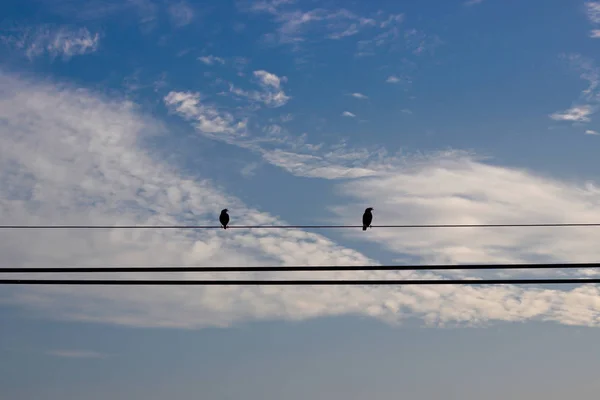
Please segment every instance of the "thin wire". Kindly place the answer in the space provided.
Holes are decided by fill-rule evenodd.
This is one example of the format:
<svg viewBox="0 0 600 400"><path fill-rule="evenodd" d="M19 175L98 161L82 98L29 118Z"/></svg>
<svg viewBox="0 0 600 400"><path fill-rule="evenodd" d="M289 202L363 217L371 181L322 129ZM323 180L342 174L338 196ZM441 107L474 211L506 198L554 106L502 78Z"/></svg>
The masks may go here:
<svg viewBox="0 0 600 400"><path fill-rule="evenodd" d="M0 229L224 229L219 225L0 225ZM474 228L494 228L517 227L599 227L600 223L540 223L536 224L453 224L397 225L372 225L371 228ZM362 225L237 225L227 226L227 229L341 229L348 228L355 229L362 228Z"/></svg>
<svg viewBox="0 0 600 400"><path fill-rule="evenodd" d="M163 266L137 267L12 267L0 267L0 273L115 273L120 272L131 273L180 272L270 272L313 271L405 271L450 270L481 270L504 269L577 269L600 268L600 263L559 263L553 264L539 263L537 264L482 264L460 265L404 265L398 266L392 265L364 266L249 266L245 267L225 266L220 267L182 266L167 267Z"/></svg>
<svg viewBox="0 0 600 400"><path fill-rule="evenodd" d="M55 279L51 280L25 279L0 279L0 285L107 285L130 286L230 286L250 285L269 286L313 286L364 285L374 285L378 286L387 285L401 286L407 285L532 285L547 284L551 285L562 284L600 284L600 278L567 278L565 279L512 279L468 280L456 279L450 280L73 280Z"/></svg>

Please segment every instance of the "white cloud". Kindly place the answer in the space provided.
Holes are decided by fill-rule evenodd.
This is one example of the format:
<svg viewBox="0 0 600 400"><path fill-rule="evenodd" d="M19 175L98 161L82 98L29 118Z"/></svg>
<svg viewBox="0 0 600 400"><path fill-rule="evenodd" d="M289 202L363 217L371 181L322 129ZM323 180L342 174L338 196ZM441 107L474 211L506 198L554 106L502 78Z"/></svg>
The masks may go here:
<svg viewBox="0 0 600 400"><path fill-rule="evenodd" d="M45 353L51 356L62 358L81 359L102 359L107 357L107 355L100 353L92 351L84 350L51 350Z"/></svg>
<svg viewBox="0 0 600 400"><path fill-rule="evenodd" d="M3 224L110 224L133 223L139 224L214 223L222 207L230 208L233 224L280 224L286 222L244 205L240 200L225 194L202 176L187 176L161 158L160 151L147 148L147 138L168 133L159 122L141 113L134 104L105 98L90 92L17 79L0 74L0 219ZM409 317L418 317L431 324L482 323L495 320L508 321L544 320L570 324L599 326L600 292L595 286L563 291L528 287L384 287L336 286L323 290L317 287L128 287L30 287L1 288L3 302L42 312L45 317L133 326L196 328L227 325L249 320L280 319L293 320L336 315L364 315L394 323ZM375 201L375 219L408 223L455 222L593 221L599 218L600 190L591 185L584 187L535 176L525 171L487 165L457 154L414 160L373 159L374 151L339 148L319 156L281 152L264 153L264 159L298 173L362 179L339 182L338 190L348 199L332 210L343 220L357 225L363 204ZM10 266L141 265L372 265L378 263L353 250L339 245L321 235L295 230L211 231L147 230L68 231L0 231L2 263ZM477 231L471 230L390 231L374 229L360 237L400 254L418 255L424 263L432 259L448 261L533 258L581 260L598 258L598 234L590 230L551 231L530 229ZM195 123L204 106L197 95L175 91L168 96L173 106ZM325 278L426 278L440 275L425 273L360 272L319 275ZM234 274L210 274L205 278L231 278ZM136 279L153 278L160 274L135 274ZM267 277L252 273L248 278ZM283 277L278 274L268 274L269 278ZM287 276L305 278L301 273ZM183 275L185 280L199 275Z"/></svg>
<svg viewBox="0 0 600 400"><path fill-rule="evenodd" d="M564 111L565 112L554 113L550 115L550 118L559 121L587 122L591 121L589 117L594 111L591 106L576 106Z"/></svg>
<svg viewBox="0 0 600 400"><path fill-rule="evenodd" d="M599 133L597 131L593 130L586 130L585 134L590 135L599 135Z"/></svg>
<svg viewBox="0 0 600 400"><path fill-rule="evenodd" d="M236 120L234 116L227 112L218 110L215 106L202 103L200 93L195 93L170 91L164 98L165 104L172 110L178 113L188 120L194 121L197 129L206 134L222 133L237 136L244 136L246 128L246 122L242 120Z"/></svg>
<svg viewBox="0 0 600 400"><path fill-rule="evenodd" d="M331 208L340 218L333 223L352 224L357 218L356 209L367 204L375 208L375 221L384 221L389 224L492 224L600 221L600 188L594 183L577 184L539 176L525 170L489 165L471 155L460 152L441 153L424 157L374 157L371 150L366 154L346 149L334 157L303 154L277 153L266 159L296 175L346 181L336 186L336 192L346 197L336 206ZM363 232L349 232L350 237L371 241L402 257L415 257L425 263L437 264L523 262L590 262L600 257L600 249L595 245L600 238L600 232L596 230L578 229L503 228L499 229L421 229L393 230L375 228L369 236L358 236Z"/></svg>
<svg viewBox="0 0 600 400"><path fill-rule="evenodd" d="M572 68L580 74L581 79L588 81L589 85L581 94L579 99L573 107L565 111L551 114L550 118L561 121L584 122L592 121L590 117L598 111L598 104L600 101L600 95L599 91L600 85L600 72L591 60L584 57L578 54L567 55L562 57L570 63Z"/></svg>
<svg viewBox="0 0 600 400"><path fill-rule="evenodd" d="M593 38L600 38L600 31L599 29L595 29L590 32L590 37Z"/></svg>
<svg viewBox="0 0 600 400"><path fill-rule="evenodd" d="M66 26L60 27L54 27L47 25L34 28L30 28L19 30L16 34L1 36L2 41L17 48L25 53L30 60L43 55L47 54L53 59L61 55L64 60L67 60L74 56L89 54L98 50L100 38L98 33L93 34L85 28L75 29Z"/></svg>
<svg viewBox="0 0 600 400"><path fill-rule="evenodd" d="M359 99L368 99L368 96L365 95L361 93L352 93L351 96L356 98Z"/></svg>
<svg viewBox="0 0 600 400"><path fill-rule="evenodd" d="M232 84L230 84L230 92L238 96L246 98L254 102L260 102L265 104L266 106L276 108L283 106L291 99L281 87L283 82L287 82L287 77L279 77L276 75L263 70L258 70L253 72L254 77L258 79L258 83L261 87L263 91L245 91L236 87Z"/></svg>
<svg viewBox="0 0 600 400"><path fill-rule="evenodd" d="M340 162L339 154L329 152L323 156L296 153L280 150L276 150L268 152L264 152L263 157L265 160L274 165L280 167L297 176L330 179L357 178L365 177L375 175L376 171L370 169L365 167L354 167L345 163ZM359 154L354 156L355 160L363 161L364 154ZM348 154L344 154L344 161L348 161Z"/></svg>
<svg viewBox="0 0 600 400"><path fill-rule="evenodd" d="M594 24L600 24L600 1L588 1L585 3L588 19Z"/></svg>
<svg viewBox="0 0 600 400"><path fill-rule="evenodd" d="M212 65L216 63L224 64L225 62L223 58L217 57L213 55L210 55L206 56L202 56L197 59L207 65Z"/></svg>
<svg viewBox="0 0 600 400"><path fill-rule="evenodd" d="M269 40L279 44L292 44L297 50L305 40L307 36L337 40L353 36L367 29L385 28L394 21L398 21L403 18L398 15L392 15L383 20L379 20L379 14L374 18L360 16L346 9L331 10L320 8L309 10L303 10L297 7L290 7L295 1L264 1L253 4L248 10L255 12L264 12L270 14L278 26L275 32L267 35Z"/></svg>
<svg viewBox="0 0 600 400"><path fill-rule="evenodd" d="M399 83L400 81L400 79L398 77L394 76L389 76L386 81L388 83Z"/></svg>
<svg viewBox="0 0 600 400"><path fill-rule="evenodd" d="M280 89L281 84L282 80L284 82L288 81L286 77L281 78L276 75L263 70L258 70L253 72L254 76L257 77L264 86L270 86L276 89Z"/></svg>
<svg viewBox="0 0 600 400"><path fill-rule="evenodd" d="M356 115L348 111L344 111L342 114L342 116L347 117L352 117L352 118L356 117Z"/></svg>
<svg viewBox="0 0 600 400"><path fill-rule="evenodd" d="M483 2L483 0L466 0L464 4L468 6L479 4Z"/></svg>
<svg viewBox="0 0 600 400"><path fill-rule="evenodd" d="M190 5L182 1L177 3L173 3L169 5L168 9L172 23L177 27L181 27L185 26L189 24L193 21L194 17L194 11Z"/></svg>
<svg viewBox="0 0 600 400"><path fill-rule="evenodd" d="M407 114L413 114L413 112L409 109L402 109L401 112Z"/></svg>

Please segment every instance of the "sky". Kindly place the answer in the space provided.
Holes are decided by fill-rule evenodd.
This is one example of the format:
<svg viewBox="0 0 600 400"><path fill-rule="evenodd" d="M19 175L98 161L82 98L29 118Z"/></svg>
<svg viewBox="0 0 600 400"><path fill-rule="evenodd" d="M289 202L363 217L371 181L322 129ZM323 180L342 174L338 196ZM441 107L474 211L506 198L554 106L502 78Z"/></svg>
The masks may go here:
<svg viewBox="0 0 600 400"><path fill-rule="evenodd" d="M216 225L221 209L230 209L231 225L359 225L364 208L374 207L374 224L503 224L600 222L600 166L597 162L600 101L600 1L545 1L456 0L386 1L239 0L218 2L166 0L5 0L0 8L0 224L37 225ZM0 398L9 400L130 399L358 399L503 398L560 399L569 396L592 397L600 388L592 372L598 369L597 330L600 325L600 289L596 286L505 286L330 286L117 287L33 286L0 287ZM596 262L600 256L598 228L374 229L139 230L0 230L0 267L337 265ZM596 270L536 271L358 272L322 273L321 278L367 279L597 276ZM315 278L307 273L250 273L247 278ZM122 274L123 278L181 278L181 274ZM237 273L207 275L236 279ZM182 279L200 279L199 274L185 273Z"/></svg>

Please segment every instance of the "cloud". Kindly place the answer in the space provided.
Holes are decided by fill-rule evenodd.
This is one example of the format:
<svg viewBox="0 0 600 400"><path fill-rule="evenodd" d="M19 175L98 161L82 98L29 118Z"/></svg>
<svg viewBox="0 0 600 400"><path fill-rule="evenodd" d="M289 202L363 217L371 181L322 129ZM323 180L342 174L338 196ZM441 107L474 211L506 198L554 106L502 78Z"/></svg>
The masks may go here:
<svg viewBox="0 0 600 400"><path fill-rule="evenodd" d="M600 188L593 182L579 184L544 177L525 170L491 165L467 153L455 151L423 156L373 156L373 151L362 153L345 148L335 156L304 155L285 153L267 160L298 176L342 180L336 186L336 193L342 197L337 205L329 208L339 216L331 223L352 224L356 217L356 209L367 203L375 208L375 221L383 221L387 224L460 224L561 223L600 220ZM408 229L403 231L380 229L374 229L368 237L360 236L361 232L348 232L349 238L368 240L405 259L435 264L536 262L590 262L600 257L600 251L595 244L600 238L600 232L583 229L569 229L510 228L484 230L472 229L446 230Z"/></svg>
<svg viewBox="0 0 600 400"><path fill-rule="evenodd" d="M153 137L169 134L169 130L134 104L78 88L20 79L11 75L0 75L0 217L2 224L199 224L216 222L219 210L227 205L236 224L283 224L287 221L249 207L201 175L189 175L167 162L160 150L151 145ZM590 326L599 326L600 292L595 286L564 290L507 286L485 287L403 287L335 286L324 290L318 287L128 287L29 287L0 288L4 304L13 304L48 318L116 324L128 326L196 329L208 326L225 326L251 320L294 320L339 315L364 315L394 324L415 316L432 325L481 324L496 321L538 320ZM264 158L274 164L279 162L295 174L331 175L344 200L331 209L338 220L355 224L363 204L375 201L375 222L481 222L592 221L599 218L600 190L591 184L584 187L534 175L526 171L488 165L469 156L453 153L415 159L400 159L375 152L340 147L317 156L279 151L265 152ZM378 262L318 234L296 230L208 231L176 230L110 230L0 231L1 264L14 266L191 265L374 265ZM443 260L566 259L573 261L598 258L597 235L593 230L463 230L372 230L360 237L402 256L416 256L420 262ZM204 105L200 95L177 91L168 96L173 105L195 125ZM440 277L431 273L355 272L319 274L322 278L388 279ZM247 278L283 278L282 274L248 274ZM136 278L147 280L168 274L135 274ZM202 277L233 278L235 274L210 274ZM199 278L198 274L182 274L181 279ZM301 273L284 277L307 278ZM350 236L363 232L346 232Z"/></svg>
<svg viewBox="0 0 600 400"><path fill-rule="evenodd" d="M600 95L599 91L600 85L600 71L591 60L584 57L578 54L573 54L562 56L570 65L573 70L579 73L581 79L588 81L589 85L580 95L579 99L575 103L575 105L565 111L550 114L550 118L560 121L587 122L591 121L590 117L598 111L598 106L600 102Z"/></svg>
<svg viewBox="0 0 600 400"><path fill-rule="evenodd" d="M102 359L107 357L107 355L100 353L92 351L84 350L51 350L45 353L51 356L62 358L77 359Z"/></svg>
<svg viewBox="0 0 600 400"><path fill-rule="evenodd" d="M207 55L209 56L202 56L197 59L207 65L212 65L216 63L224 64L225 63L224 59L211 55Z"/></svg>
<svg viewBox="0 0 600 400"><path fill-rule="evenodd" d="M413 112L409 109L402 109L401 112L407 114L413 114Z"/></svg>
<svg viewBox="0 0 600 400"><path fill-rule="evenodd" d="M208 134L213 134L217 133L238 136L242 136L245 134L246 122L241 120L236 120L234 116L227 112L218 110L215 106L211 105L203 104L200 93L184 92L180 92L170 91L164 98L165 104L172 110L181 115L188 120L193 120L197 129Z"/></svg>
<svg viewBox="0 0 600 400"><path fill-rule="evenodd" d="M588 122L591 121L589 117L594 111L591 106L577 106L569 109L563 112L555 113L551 114L549 118L559 121Z"/></svg>
<svg viewBox="0 0 600 400"><path fill-rule="evenodd" d="M393 16L380 20L378 15L372 18L358 15L344 8L336 9L317 8L309 10L303 10L293 1L263 1L254 3L251 7L244 6L245 9L251 12L265 13L269 15L277 25L276 31L268 34L265 39L276 44L291 44L297 51L310 35L311 41L322 39L339 40L356 35L367 29L377 29L385 28L397 17Z"/></svg>
<svg viewBox="0 0 600 400"><path fill-rule="evenodd" d="M368 96L365 95L360 93L352 93L351 96L358 99L368 99Z"/></svg>
<svg viewBox="0 0 600 400"><path fill-rule="evenodd" d="M593 25L600 25L600 1L589 1L585 3L586 14L588 18ZM594 28L590 33L590 38L600 38L600 30Z"/></svg>
<svg viewBox="0 0 600 400"><path fill-rule="evenodd" d="M586 129L585 134L590 135L599 135L599 133L597 131L593 130L587 130Z"/></svg>
<svg viewBox="0 0 600 400"><path fill-rule="evenodd" d="M600 1L587 1L585 4L588 19L594 24L600 24Z"/></svg>
<svg viewBox="0 0 600 400"><path fill-rule="evenodd" d="M366 38L362 39L357 42L357 51L356 56L361 57L375 55L379 50L384 49L391 51L401 50L400 42L402 37L402 32L400 26L404 21L404 14L389 14L386 18L378 20L378 29L375 35L370 38Z"/></svg>
<svg viewBox="0 0 600 400"><path fill-rule="evenodd" d="M367 167L347 165L354 159L356 163L364 160L364 154L351 154L347 153L341 155L342 161L339 153L329 152L323 155L304 154L291 152L282 150L275 150L263 153L264 160L274 165L284 169L294 175L304 177L329 179L360 178L375 175L378 173Z"/></svg>
<svg viewBox="0 0 600 400"><path fill-rule="evenodd" d="M347 117L352 117L352 118L356 117L356 115L350 112L346 111L345 110L342 114L342 116Z"/></svg>
<svg viewBox="0 0 600 400"><path fill-rule="evenodd" d="M177 27L181 27L185 26L189 24L193 21L194 17L194 11L187 2L183 2L173 3L169 5L168 10L172 23Z"/></svg>
<svg viewBox="0 0 600 400"><path fill-rule="evenodd" d="M470 6L482 3L484 1L482 0L468 0L463 3L467 6Z"/></svg>
<svg viewBox="0 0 600 400"><path fill-rule="evenodd" d="M412 50L413 54L418 55L422 54L428 51L431 52L437 47L443 44L442 40L436 35L428 35L421 31L414 29L410 29L405 32L404 37L406 41L406 45L408 49Z"/></svg>
<svg viewBox="0 0 600 400"><path fill-rule="evenodd" d="M229 88L230 92L237 96L246 98L247 99L254 103L259 102L264 104L268 107L276 108L284 106L291 99L282 88L282 83L287 81L287 77L279 77L272 73L262 70L253 71L253 74L262 90L263 91L246 91L241 89L230 83Z"/></svg>
<svg viewBox="0 0 600 400"><path fill-rule="evenodd" d="M240 172L242 176L246 177L247 178L252 177L256 175L256 171L259 166L259 164L255 162L248 164L242 168Z"/></svg>
<svg viewBox="0 0 600 400"><path fill-rule="evenodd" d="M281 83L287 81L287 77L280 78L276 75L263 70L253 71L254 76L258 78L263 85L272 87L276 89L280 89Z"/></svg>
<svg viewBox="0 0 600 400"><path fill-rule="evenodd" d="M389 76L386 81L388 83L393 83L393 84L401 82L399 81L401 80L397 77L392 75L393 76Z"/></svg>
<svg viewBox="0 0 600 400"><path fill-rule="evenodd" d="M53 59L62 55L63 60L68 60L73 56L89 54L98 50L100 38L98 33L93 34L85 28L75 29L67 26L55 27L48 25L38 27L22 29L18 30L15 34L1 36L2 41L6 44L11 45L22 51L31 60L37 57L47 54Z"/></svg>

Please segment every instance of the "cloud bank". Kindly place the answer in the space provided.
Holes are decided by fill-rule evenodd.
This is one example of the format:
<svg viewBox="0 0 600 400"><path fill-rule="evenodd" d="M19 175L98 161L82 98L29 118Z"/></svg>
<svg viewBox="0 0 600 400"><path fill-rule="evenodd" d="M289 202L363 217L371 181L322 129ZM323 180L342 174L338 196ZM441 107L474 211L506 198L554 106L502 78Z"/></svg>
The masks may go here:
<svg viewBox="0 0 600 400"><path fill-rule="evenodd" d="M228 207L236 224L282 224L287 221L246 206L202 176L186 176L158 156L148 144L152 137L168 134L160 122L143 113L135 104L84 90L46 82L26 81L6 73L0 76L0 221L5 224L136 224L214 223L221 208ZM394 324L412 316L431 324L480 324L495 321L521 321L532 319L593 326L598 326L600 295L597 287L582 287L566 291L526 287L327 287L179 287L84 287L1 287L0 302L14 304L45 317L143 327L200 328L207 326L226 326L248 320L293 320L336 315L365 315ZM427 158L386 164L380 161L363 166L363 178L335 183L348 204L332 208L338 219L349 221L357 206L375 200L376 218L400 221L475 222L512 221L524 218L554 220L596 219L600 193L595 186L580 187L534 176L523 171L491 166L454 154ZM355 250L338 244L324 236L297 230L242 231L126 230L86 231L0 231L0 249L6 266L150 265L366 265L378 263ZM597 254L593 231L574 231L563 237L549 232L485 235L474 232L389 232L372 229L367 238L399 253L418 256L424 261L435 260L456 261L528 257L524 249L576 259ZM312 168L314 177L339 169L336 180L357 160L342 150L335 155L296 158L295 168L285 163L293 153L280 158L283 167L296 175L304 168ZM325 273L322 278L436 278L434 273ZM200 104L193 95L173 94L171 100L183 107L180 111L195 117ZM160 275L135 274L140 280ZM276 274L265 274L264 278L282 277ZM184 279L198 276L186 273ZM322 171L313 167L320 162Z"/></svg>

